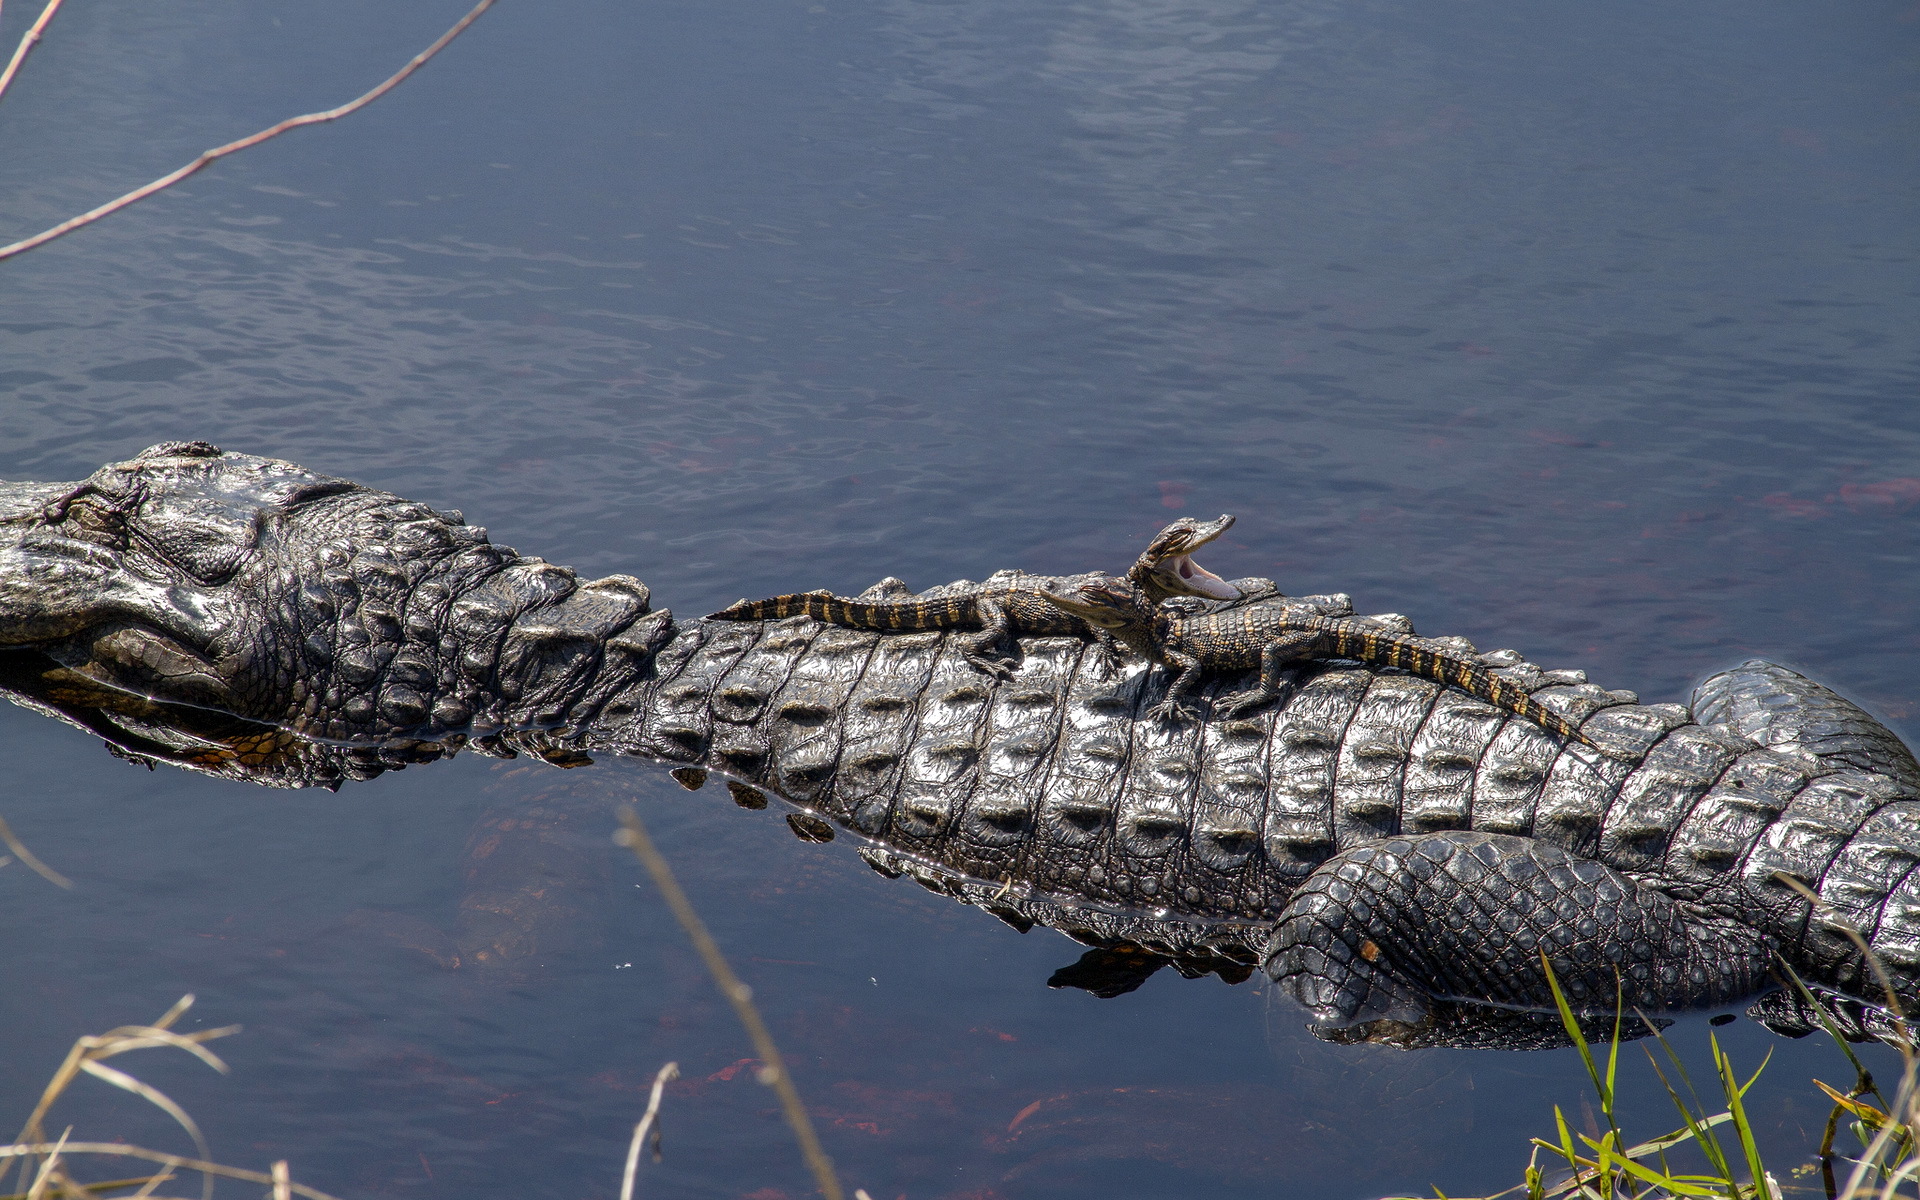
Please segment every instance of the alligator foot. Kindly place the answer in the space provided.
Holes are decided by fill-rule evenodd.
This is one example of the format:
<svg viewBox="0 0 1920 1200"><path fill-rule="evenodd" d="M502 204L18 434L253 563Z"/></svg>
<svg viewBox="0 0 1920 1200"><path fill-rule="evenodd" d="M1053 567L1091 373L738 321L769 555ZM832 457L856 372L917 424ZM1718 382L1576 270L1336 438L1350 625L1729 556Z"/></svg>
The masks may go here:
<svg viewBox="0 0 1920 1200"><path fill-rule="evenodd" d="M1295 894L1274 929L1265 953L1266 973L1308 1009L1314 1026L1339 1028L1384 1021L1415 1028L1430 1020L1442 998L1488 1003L1508 1009L1551 1012L1555 1002L1540 961L1544 952L1574 1010L1583 1015L1612 1014L1617 999L1630 1009L1670 1010L1706 1007L1744 998L1766 987L1773 952L1765 936L1745 925L1705 917L1607 867L1537 840L1497 834L1447 831L1393 838L1352 848L1321 864Z"/></svg>
<svg viewBox="0 0 1920 1200"><path fill-rule="evenodd" d="M1199 719L1198 710L1170 695L1147 709L1145 715L1150 720L1162 723L1177 723Z"/></svg>
<svg viewBox="0 0 1920 1200"><path fill-rule="evenodd" d="M1216 702L1216 710L1225 716L1231 718L1239 717L1243 712L1259 707L1276 699L1279 693L1263 688L1255 688L1225 696Z"/></svg>
<svg viewBox="0 0 1920 1200"><path fill-rule="evenodd" d="M965 657L970 665L997 680L1004 682L1012 679L1018 670L1019 660L1010 658L995 658L982 653L966 652Z"/></svg>

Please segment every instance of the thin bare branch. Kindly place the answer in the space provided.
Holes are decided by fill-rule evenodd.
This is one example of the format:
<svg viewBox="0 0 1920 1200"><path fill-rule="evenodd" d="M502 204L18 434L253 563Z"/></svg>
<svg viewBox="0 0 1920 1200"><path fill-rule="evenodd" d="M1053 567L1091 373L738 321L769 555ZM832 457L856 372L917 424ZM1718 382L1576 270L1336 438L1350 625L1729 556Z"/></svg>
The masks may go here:
<svg viewBox="0 0 1920 1200"><path fill-rule="evenodd" d="M259 144L292 129L336 120L360 109L391 90L426 63L491 7L496 0L481 0L468 13L395 74L365 94L339 107L289 118L245 138L202 152L197 158L174 171L102 205L20 241L0 247L0 260L18 255L92 223L174 185L221 158Z"/></svg>
<svg viewBox="0 0 1920 1200"><path fill-rule="evenodd" d="M658 1130L654 1128L666 1083L680 1075L677 1062L668 1062L659 1071L652 1086L648 1104L641 1120L636 1126L625 1163L620 1200L632 1200L637 1167L642 1148L647 1143L649 1131L653 1132L653 1149L655 1161L660 1159Z"/></svg>
<svg viewBox="0 0 1920 1200"><path fill-rule="evenodd" d="M764 1066L759 1073L760 1081L775 1089L787 1119L820 1191L829 1200L844 1200L844 1194L831 1161L822 1148L773 1039L751 999L751 989L735 975L674 876L668 863L654 846L636 811L629 807L620 812L621 829L615 833L615 841L631 849L651 876L695 947L724 997L729 1001L747 1031Z"/></svg>
<svg viewBox="0 0 1920 1200"><path fill-rule="evenodd" d="M16 858L47 880L63 888L71 890L74 886L73 882L37 858L16 836L4 820L0 818L0 843L4 843Z"/></svg>
<svg viewBox="0 0 1920 1200"><path fill-rule="evenodd" d="M44 30L62 4L64 0L48 0L40 16L23 37L4 72L0 72L0 98L4 95L32 49L40 40Z"/></svg>

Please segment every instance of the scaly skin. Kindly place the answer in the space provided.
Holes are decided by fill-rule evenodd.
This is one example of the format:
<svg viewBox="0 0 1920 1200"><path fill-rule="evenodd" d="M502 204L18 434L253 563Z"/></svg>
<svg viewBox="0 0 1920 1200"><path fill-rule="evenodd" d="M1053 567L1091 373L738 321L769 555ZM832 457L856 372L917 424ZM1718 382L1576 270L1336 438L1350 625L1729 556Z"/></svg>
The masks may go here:
<svg viewBox="0 0 1920 1200"><path fill-rule="evenodd" d="M1197 715L1186 700L1204 672L1260 670L1256 687L1219 700L1218 709L1230 718L1278 698L1284 686L1283 667L1301 659L1348 658L1372 665L1396 668L1458 688L1566 738L1599 748L1574 725L1477 661L1433 643L1362 619L1324 616L1310 607L1280 597L1200 615L1185 615L1162 609L1154 598L1122 581L1097 580L1048 592L1043 599L1097 629L1103 629L1150 660L1167 666L1177 675L1165 698L1147 714L1160 720Z"/></svg>
<svg viewBox="0 0 1920 1200"><path fill-rule="evenodd" d="M760 600L741 600L709 618L728 621L764 620L806 616L834 625L884 632L921 632L977 627L981 632L968 644L967 657L982 672L1009 679L1017 668L1017 658L1003 651L1013 634L1090 636L1117 654L1111 638L1043 598L1048 591L1066 591L1111 578L1098 572L1058 578L1003 570L979 585L964 580L924 597L899 598L906 586L890 579L875 587L876 597L844 598L825 591L786 594ZM1235 518L1223 514L1217 521L1203 523L1185 517L1163 528L1131 567L1125 579L1157 602L1175 595L1227 600L1238 599L1239 591L1192 561L1191 555L1226 532Z"/></svg>
<svg viewBox="0 0 1920 1200"><path fill-rule="evenodd" d="M663 760L690 786L718 771L747 805L773 793L798 804L797 833L850 830L868 840L868 860L1025 926L1041 922L1110 952L1065 974L1109 992L1126 989L1156 954L1190 973L1264 966L1327 1037L1404 1044L1540 1045L1557 1038L1535 954L1544 949L1583 1014L1605 1026L1619 969L1630 1001L1649 1011L1730 1002L1764 987L1773 963L1792 965L1858 1034L1884 1030L1875 982L1844 930L1856 927L1886 964L1905 1003L1920 997L1920 764L1882 725L1832 693L1782 668L1754 662L1706 681L1687 706L1649 704L1497 651L1480 658L1607 749L1595 764L1537 726L1428 679L1318 661L1285 665L1275 701L1241 717L1168 725L1141 719L1166 693L1150 671L1113 675L1083 638L1028 638L1014 679L982 677L955 631L888 635L801 620L678 624L630 577L593 580L493 545L454 515L273 461L174 443L73 484L0 484L0 683L14 699L98 733L123 754L281 786L331 785L458 752L531 753L571 766L603 753ZM1776 993L1749 1011L1783 1031L1811 1029L1812 1015Z"/></svg>

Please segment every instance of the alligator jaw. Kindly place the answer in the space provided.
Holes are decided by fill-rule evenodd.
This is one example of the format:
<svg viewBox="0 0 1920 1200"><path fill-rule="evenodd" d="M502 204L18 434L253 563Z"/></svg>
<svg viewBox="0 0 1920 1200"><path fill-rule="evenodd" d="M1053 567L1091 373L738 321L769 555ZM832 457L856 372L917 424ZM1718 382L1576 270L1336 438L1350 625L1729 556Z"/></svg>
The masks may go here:
<svg viewBox="0 0 1920 1200"><path fill-rule="evenodd" d="M1172 574L1180 580L1188 593L1218 600L1231 600L1239 598L1241 594L1239 589L1194 562L1189 554L1182 554L1162 564L1162 572Z"/></svg>
<svg viewBox="0 0 1920 1200"><path fill-rule="evenodd" d="M1241 596L1240 590L1193 561L1194 554L1220 537L1234 524L1235 518L1229 514L1225 514L1211 522L1184 521L1164 532L1160 538L1174 537L1178 539L1148 569L1160 591L1172 595L1190 595L1219 600L1234 600ZM1149 549L1149 555L1161 547L1161 539L1156 539L1156 546Z"/></svg>

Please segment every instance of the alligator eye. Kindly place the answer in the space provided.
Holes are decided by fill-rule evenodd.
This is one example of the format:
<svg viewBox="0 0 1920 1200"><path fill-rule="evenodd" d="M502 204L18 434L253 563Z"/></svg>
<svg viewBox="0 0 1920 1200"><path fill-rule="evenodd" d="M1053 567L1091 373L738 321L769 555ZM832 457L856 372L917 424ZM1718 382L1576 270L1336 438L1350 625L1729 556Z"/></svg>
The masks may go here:
<svg viewBox="0 0 1920 1200"><path fill-rule="evenodd" d="M125 513L109 500L95 492L87 491L63 500L48 510L46 519L51 523L58 523L67 535L87 540L125 546Z"/></svg>

